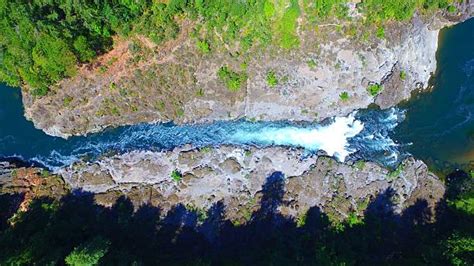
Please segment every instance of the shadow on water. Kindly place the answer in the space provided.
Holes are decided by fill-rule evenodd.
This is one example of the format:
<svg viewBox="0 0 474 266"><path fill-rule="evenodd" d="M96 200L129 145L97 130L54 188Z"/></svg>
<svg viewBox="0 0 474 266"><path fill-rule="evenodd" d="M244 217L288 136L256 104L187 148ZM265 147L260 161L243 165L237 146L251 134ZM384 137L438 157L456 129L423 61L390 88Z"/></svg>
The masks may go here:
<svg viewBox="0 0 474 266"><path fill-rule="evenodd" d="M343 230L333 227L328 216L315 206L308 211L303 224L282 215L278 210L283 201L285 177L277 172L268 177L263 187L260 208L252 214L250 221L242 225L235 225L224 217L226 208L222 202L215 203L207 212L206 218L200 221L198 213L188 210L182 205L176 206L164 215L159 207L144 205L135 211L131 201L124 197L119 198L112 207L108 208L95 204L93 195L80 191L64 196L58 204L48 198L37 199L31 203L28 211L14 218L14 226L8 226L7 219L16 211L22 195L0 195L1 214L0 252L0 264L64 264L64 258L76 248L86 254L99 254L100 264L111 265L323 265L375 265L396 264L413 265L426 264L445 265L450 263L438 245L455 231L473 236L472 216L467 217L448 208L445 202L473 184L472 180L462 172L453 173L448 179L449 187L445 199L438 206L436 223L427 222L434 218L425 201L418 201L399 215L393 212L392 191L388 190L377 196L367 208L364 222L345 226ZM474 262L473 253L462 254L467 262Z"/></svg>

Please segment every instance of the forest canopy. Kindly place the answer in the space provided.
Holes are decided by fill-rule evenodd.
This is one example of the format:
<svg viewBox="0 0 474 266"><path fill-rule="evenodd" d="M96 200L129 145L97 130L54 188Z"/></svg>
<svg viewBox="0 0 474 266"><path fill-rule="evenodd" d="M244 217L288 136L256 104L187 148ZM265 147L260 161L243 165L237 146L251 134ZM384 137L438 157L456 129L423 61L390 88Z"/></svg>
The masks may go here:
<svg viewBox="0 0 474 266"><path fill-rule="evenodd" d="M298 17L305 14L310 22L315 22L332 17L342 19L347 15L347 0L245 0L241 1L225 0L175 0L163 1L141 0L105 0L101 1L43 0L24 1L20 0L0 0L0 81L16 87L26 85L34 95L44 95L50 86L64 78L74 76L78 63L87 63L111 48L113 36L127 37L133 34L141 34L158 43L175 38L180 30L179 19L186 18L196 21L195 32L200 30L211 34L217 32L222 37L221 42L230 43L238 40L242 49L247 49L255 45L267 45L271 43L286 49L296 48L300 42L296 33ZM378 23L388 20L408 20L416 10L453 9L452 3L457 0L397 0L393 1L373 0L366 0L358 5L359 10L365 13L369 22Z"/></svg>

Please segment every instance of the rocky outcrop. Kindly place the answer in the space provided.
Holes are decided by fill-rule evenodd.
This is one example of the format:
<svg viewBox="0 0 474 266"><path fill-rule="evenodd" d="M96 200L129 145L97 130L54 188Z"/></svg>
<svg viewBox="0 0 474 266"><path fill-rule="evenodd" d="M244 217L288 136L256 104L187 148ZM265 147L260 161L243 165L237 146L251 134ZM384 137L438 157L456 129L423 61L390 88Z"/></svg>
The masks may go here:
<svg viewBox="0 0 474 266"><path fill-rule="evenodd" d="M376 29L361 24L362 16L353 7L350 13L353 20L318 25L316 30L310 25L300 25L298 33L301 40L301 46L291 51L286 51L273 47L253 50L243 53L220 47L214 47L211 54L203 55L196 50L195 40L188 35L193 23L185 22L180 37L159 47L140 37L130 40L116 40L115 48L109 53L99 58L95 64L84 66L77 77L59 83L46 97L35 99L27 93L23 93L26 117L34 122L35 126L52 135L65 137L99 131L105 127L148 122L163 122L172 120L178 123L189 123L244 118L266 120L320 121L328 117L345 115L356 109L363 108L374 102L384 108L392 106L409 97L415 88L425 88L436 67L436 53L439 28L472 16L472 4L467 3L460 7L460 16L437 14L431 17L416 16L409 22L392 22L385 24L385 38L377 38L373 33ZM217 77L218 69L225 65L237 72L246 74L248 78L239 92L230 92ZM384 88L376 98L366 92L369 84L381 84ZM266 77L271 70L277 76L278 84L272 87L267 84ZM344 92L348 94L348 100L339 96Z"/></svg>
<svg viewBox="0 0 474 266"><path fill-rule="evenodd" d="M0 194L22 194L23 196L21 204L19 206L21 211L26 211L31 201L36 198L47 197L55 199L58 199L70 192L69 188L62 178L60 176L52 174L44 169L32 167L23 167L14 163L2 161L0 161Z"/></svg>
<svg viewBox="0 0 474 266"><path fill-rule="evenodd" d="M245 222L248 213L252 213L262 197L262 189L270 176L281 175L284 181L283 196L280 212L287 216L298 217L304 214L311 206L317 206L338 219L343 219L352 213L362 215L369 202L380 194L389 192L395 206L393 211L398 212L411 205L418 199L427 201L432 209L444 193L444 186L438 178L429 172L426 165L412 158L405 160L397 170L390 172L373 163L357 162L351 165L340 163L331 158L305 154L303 150L290 150L282 148L248 149L227 146L213 149L206 148L199 150L188 148L181 148L166 152L133 152L102 159L94 163L77 163L59 172L73 189L79 189L95 193L97 202L106 205L112 205L119 196L126 195L138 206L145 203L157 205L166 210L177 204L181 204L204 210L218 202L224 202L228 218ZM181 179L172 178L173 172L180 173Z"/></svg>

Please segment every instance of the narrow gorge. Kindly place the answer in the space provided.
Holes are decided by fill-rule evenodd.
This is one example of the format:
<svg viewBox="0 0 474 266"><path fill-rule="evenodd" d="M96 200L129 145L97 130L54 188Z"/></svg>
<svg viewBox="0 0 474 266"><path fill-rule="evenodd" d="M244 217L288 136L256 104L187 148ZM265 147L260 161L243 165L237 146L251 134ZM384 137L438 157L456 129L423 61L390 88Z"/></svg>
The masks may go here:
<svg viewBox="0 0 474 266"><path fill-rule="evenodd" d="M458 206L450 201L453 180L474 176L474 1L447 1L432 7L427 1L407 2L406 14L383 14L388 18L378 19L377 10L386 10L373 1L341 1L330 5L331 16L312 22L310 12L322 3L303 1L244 1L249 5L258 5L270 18L261 18L238 29L231 7L223 31L204 23L225 23L204 12L201 1L172 1L143 4L140 22L114 35L103 29L104 40L95 32L77 39L93 37L94 46L107 39L107 45L91 52L84 48L82 41L74 40L73 49L80 50L73 74L60 76L42 73L11 84L15 77L6 75L10 62L3 58L4 48L0 38L0 77L12 87L0 83L0 197L16 197L8 207L17 210L4 222L13 228L27 215L30 207L53 213L70 203L90 204L98 217L124 207L131 217L149 211L161 221L152 229L175 226L168 248L172 249L181 232L192 231L198 235L189 238L219 250L245 230L249 237L269 219L269 229L289 225L294 232L317 232L305 222L313 215L318 223L326 222L329 233L340 237L345 230L357 230L375 211L381 220L400 225L400 233L408 225L438 232L438 223L450 221L443 215L448 207L467 208L472 199L465 200ZM43 62L48 55L35 47L29 56L44 65L28 67L32 72L48 66L52 72L58 69ZM160 24L156 32L140 29L148 23ZM212 214L217 208L220 227L214 228ZM293 23L265 25L294 16ZM47 20L70 15L62 12L49 14ZM252 26L264 37L251 40ZM159 19L146 17L165 12L173 14ZM404 256L393 253L377 263ZM223 226L235 235L222 237ZM46 12L48 3L34 12ZM38 76L51 83L44 87ZM328 261L335 262L337 256L331 253ZM466 185L458 191L469 191L471 185ZM52 264L64 264L62 256ZM190 244L196 251L202 244ZM22 78L26 68L17 71ZM231 32L236 39L227 41ZM272 36L264 46L265 36ZM0 218L11 211L1 211Z"/></svg>

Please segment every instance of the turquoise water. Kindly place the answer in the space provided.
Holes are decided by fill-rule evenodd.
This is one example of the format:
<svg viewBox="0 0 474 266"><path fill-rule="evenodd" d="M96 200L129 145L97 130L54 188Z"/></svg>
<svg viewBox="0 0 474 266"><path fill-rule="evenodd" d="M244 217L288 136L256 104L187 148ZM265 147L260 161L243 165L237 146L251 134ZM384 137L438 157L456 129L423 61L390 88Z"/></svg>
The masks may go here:
<svg viewBox="0 0 474 266"><path fill-rule="evenodd" d="M474 18L463 23L442 31L440 35L440 44L437 55L438 66L433 83L432 91L417 94L407 103L403 104L402 108L407 109L406 118L395 130L391 136L400 143L409 144L404 149L429 164L434 171L448 172L456 168L469 168L474 160Z"/></svg>

